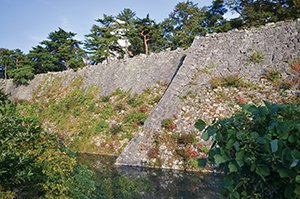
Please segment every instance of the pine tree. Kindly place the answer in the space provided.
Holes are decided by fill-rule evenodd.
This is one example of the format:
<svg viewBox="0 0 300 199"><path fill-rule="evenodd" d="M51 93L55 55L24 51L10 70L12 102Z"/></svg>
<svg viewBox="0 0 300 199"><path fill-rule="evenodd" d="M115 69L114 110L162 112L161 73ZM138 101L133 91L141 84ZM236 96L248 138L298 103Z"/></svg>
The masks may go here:
<svg viewBox="0 0 300 199"><path fill-rule="evenodd" d="M13 78L13 81L18 84L26 84L30 79L34 78L33 69L29 63L30 63L27 56L19 49L14 50L4 49L0 49L0 64L4 69L4 77L5 79L9 78Z"/></svg>
<svg viewBox="0 0 300 199"><path fill-rule="evenodd" d="M74 39L74 38L76 34L72 32L67 32L60 28L58 29L60 30L49 33L48 40L45 40L40 43L44 45L46 50L52 55L58 59L58 64L60 65L61 69L61 70L82 68L84 66L83 59L85 53L84 52L80 47L80 42Z"/></svg>
<svg viewBox="0 0 300 199"><path fill-rule="evenodd" d="M252 26L257 26L272 22L280 21L288 19L295 19L300 17L300 0L225 0L225 4L232 10L239 14L239 19L242 21L241 26L251 27Z"/></svg>
<svg viewBox="0 0 300 199"><path fill-rule="evenodd" d="M206 29L202 25L205 18L206 10L205 8L201 9L196 6L198 5L190 1L182 2L176 5L174 10L169 14L169 18L165 19L162 23L162 26L164 30L164 36L168 43L171 49L175 49L179 47L186 48L190 46L193 41L194 37L197 36L205 35Z"/></svg>
<svg viewBox="0 0 300 199"><path fill-rule="evenodd" d="M2 48L0 50L0 67L1 65L3 75L5 79L8 79L9 78L8 73L9 70L14 68L13 55L13 51L8 49Z"/></svg>
<svg viewBox="0 0 300 199"><path fill-rule="evenodd" d="M118 42L118 40L122 38L118 35L117 30L119 26L116 22L115 17L106 15L105 16L104 14L103 19L97 19L96 22L100 23L100 26L94 24L91 30L91 33L85 36L86 38L84 44L85 48L91 56L89 57L92 62L92 64L95 64L103 62L104 60L109 61L109 59L119 58L123 57L125 52L124 51L121 47Z"/></svg>

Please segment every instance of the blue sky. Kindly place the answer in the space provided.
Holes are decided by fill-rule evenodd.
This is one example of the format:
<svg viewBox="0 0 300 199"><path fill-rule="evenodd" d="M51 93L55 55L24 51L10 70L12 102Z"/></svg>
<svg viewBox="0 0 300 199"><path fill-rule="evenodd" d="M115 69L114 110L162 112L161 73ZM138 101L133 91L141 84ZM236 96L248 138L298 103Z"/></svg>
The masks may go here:
<svg viewBox="0 0 300 199"><path fill-rule="evenodd" d="M38 45L39 42L46 39L49 33L55 31L60 27L67 31L71 31L77 33L76 39L83 40L85 35L89 33L90 29L95 22L94 20L98 18L102 18L103 14L109 14L116 15L125 8L129 8L136 12L137 16L142 17L149 13L151 18L155 19L158 22L163 21L174 8L177 3L185 0L110 0L0 0L0 48L14 49L18 48L26 53L34 46ZM200 7L211 5L211 0L194 0Z"/></svg>

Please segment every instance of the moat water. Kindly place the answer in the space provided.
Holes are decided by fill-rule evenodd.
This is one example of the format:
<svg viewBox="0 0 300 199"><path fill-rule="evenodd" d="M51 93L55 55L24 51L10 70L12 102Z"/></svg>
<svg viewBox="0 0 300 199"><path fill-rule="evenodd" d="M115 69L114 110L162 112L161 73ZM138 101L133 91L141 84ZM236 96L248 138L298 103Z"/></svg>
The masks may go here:
<svg viewBox="0 0 300 199"><path fill-rule="evenodd" d="M222 177L217 174L203 174L195 172L190 172L156 169L152 169L132 167L124 167L114 166L114 163L117 157L85 154L82 154L77 157L80 163L87 166L96 173L95 179L97 190L97 198L109 198L132 199L136 198L155 199L166 198L191 199L195 198L212 199L222 198L218 191L222 183Z"/></svg>

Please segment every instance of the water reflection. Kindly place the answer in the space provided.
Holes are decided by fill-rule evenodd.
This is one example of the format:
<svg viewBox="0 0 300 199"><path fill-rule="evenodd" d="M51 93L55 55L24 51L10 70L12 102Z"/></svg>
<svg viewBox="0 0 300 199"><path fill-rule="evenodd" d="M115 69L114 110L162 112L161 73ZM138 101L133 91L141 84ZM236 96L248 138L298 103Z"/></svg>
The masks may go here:
<svg viewBox="0 0 300 199"><path fill-rule="evenodd" d="M79 163L86 165L90 168L95 171L96 175L95 178L97 189L97 198L143 198L147 199L160 198L200 198L209 199L222 198L218 193L218 189L221 184L221 176L210 174L201 174L197 173L168 170L148 169L144 168L126 167L113 167L116 157L82 154L78 157Z"/></svg>

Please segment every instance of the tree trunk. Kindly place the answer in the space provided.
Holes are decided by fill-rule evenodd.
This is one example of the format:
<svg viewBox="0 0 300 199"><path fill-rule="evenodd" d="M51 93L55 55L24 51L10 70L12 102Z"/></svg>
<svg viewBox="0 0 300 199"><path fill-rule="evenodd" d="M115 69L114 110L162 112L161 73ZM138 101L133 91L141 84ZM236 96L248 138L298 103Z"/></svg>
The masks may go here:
<svg viewBox="0 0 300 199"><path fill-rule="evenodd" d="M145 54L148 55L148 46L147 41L144 37L144 42L145 50Z"/></svg>
<svg viewBox="0 0 300 199"><path fill-rule="evenodd" d="M145 50L145 54L148 55L149 51L148 50L148 42L150 39L150 38L149 34L145 34L145 32L143 31L140 33L143 37Z"/></svg>

